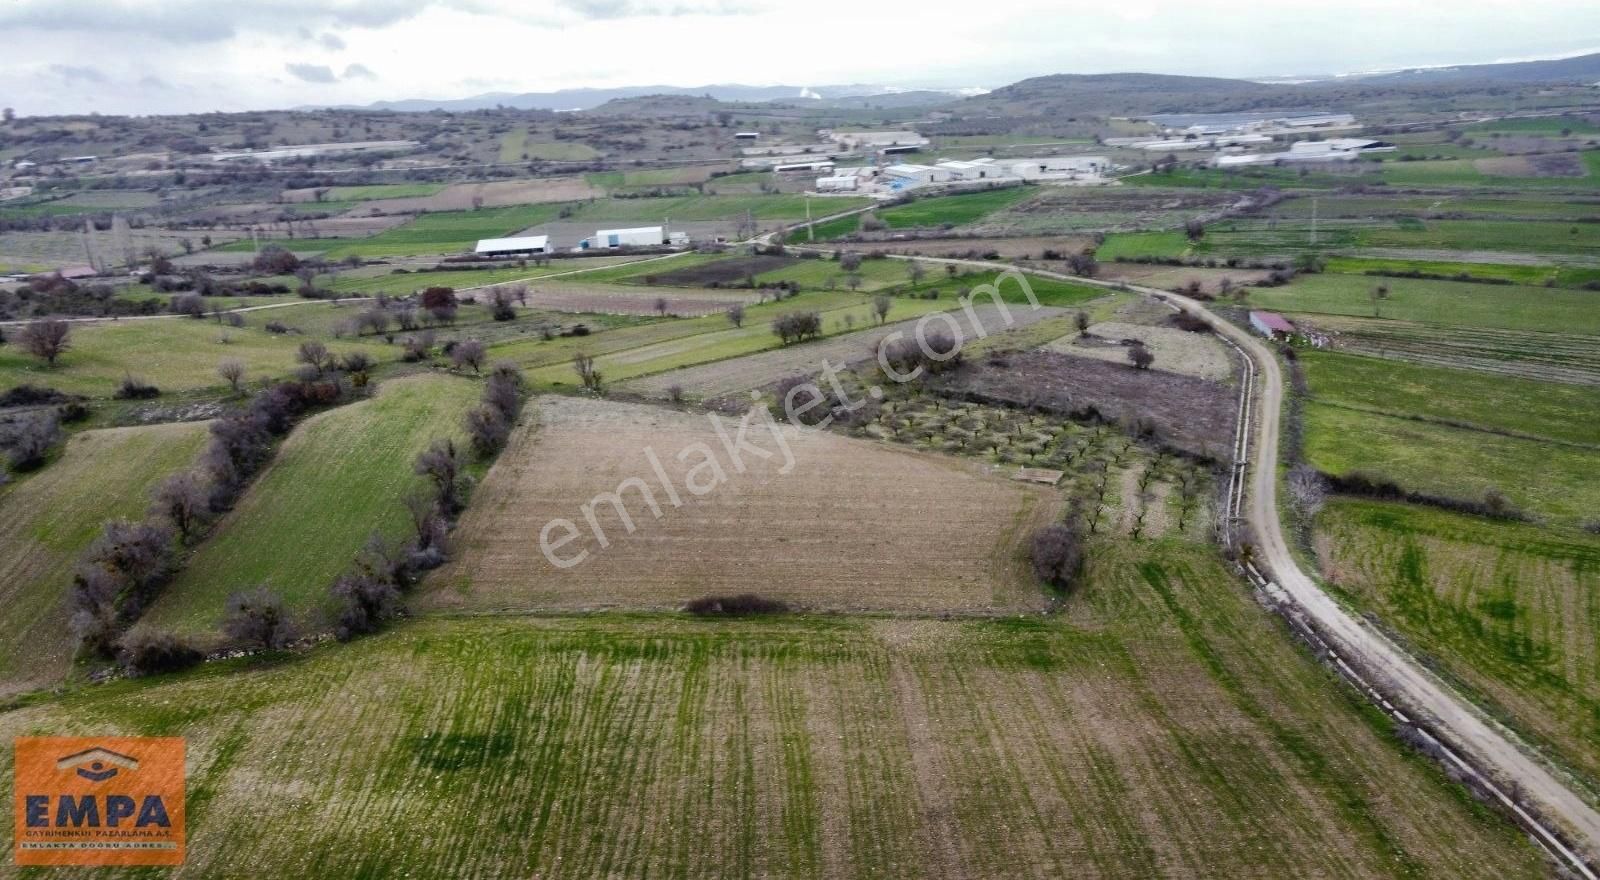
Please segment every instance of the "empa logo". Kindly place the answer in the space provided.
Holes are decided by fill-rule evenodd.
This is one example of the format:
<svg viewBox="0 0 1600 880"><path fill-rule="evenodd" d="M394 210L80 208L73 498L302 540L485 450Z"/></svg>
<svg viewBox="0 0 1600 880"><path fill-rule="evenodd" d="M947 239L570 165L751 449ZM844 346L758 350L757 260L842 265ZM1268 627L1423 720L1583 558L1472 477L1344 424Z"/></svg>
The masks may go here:
<svg viewBox="0 0 1600 880"><path fill-rule="evenodd" d="M116 776L120 769L137 770L140 764L137 759L99 746L60 758L57 762L57 769L73 769L80 776L91 781L98 782L107 780Z"/></svg>
<svg viewBox="0 0 1600 880"><path fill-rule="evenodd" d="M184 860L184 741L180 738L135 737L73 738L29 737L15 740L15 863L21 865L179 865Z"/></svg>

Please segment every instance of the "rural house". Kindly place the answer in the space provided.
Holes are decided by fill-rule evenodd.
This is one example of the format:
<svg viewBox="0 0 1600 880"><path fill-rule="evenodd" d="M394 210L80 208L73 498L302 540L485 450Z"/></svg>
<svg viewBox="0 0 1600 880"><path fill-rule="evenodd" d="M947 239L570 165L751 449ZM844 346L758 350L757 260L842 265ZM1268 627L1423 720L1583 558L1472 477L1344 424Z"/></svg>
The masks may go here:
<svg viewBox="0 0 1600 880"><path fill-rule="evenodd" d="M1250 325L1255 331L1268 338L1276 340L1286 339L1296 332L1294 325L1280 315L1275 313L1262 311L1250 311L1249 316Z"/></svg>

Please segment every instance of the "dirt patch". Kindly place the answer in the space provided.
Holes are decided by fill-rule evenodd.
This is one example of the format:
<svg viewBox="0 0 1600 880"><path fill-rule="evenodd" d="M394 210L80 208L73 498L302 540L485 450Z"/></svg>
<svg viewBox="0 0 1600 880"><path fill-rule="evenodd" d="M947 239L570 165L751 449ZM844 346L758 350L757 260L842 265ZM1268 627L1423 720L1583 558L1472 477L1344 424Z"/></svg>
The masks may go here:
<svg viewBox="0 0 1600 880"><path fill-rule="evenodd" d="M1222 345L1212 334L1187 332L1173 327L1152 326L1119 322L1105 322L1091 326L1089 339L1074 334L1062 337L1044 346L1046 350L1127 365L1130 339L1140 341L1156 357L1151 368L1220 382L1227 380L1232 373L1231 364Z"/></svg>
<svg viewBox="0 0 1600 880"><path fill-rule="evenodd" d="M363 214L375 211L390 214L436 211L469 210L480 204L474 200L480 199L483 207L574 201L606 197L606 191L590 185L582 176L525 180L455 184L431 196L381 200L365 203L355 211Z"/></svg>
<svg viewBox="0 0 1600 880"><path fill-rule="evenodd" d="M455 534L457 559L428 581L425 606L473 609L671 608L705 595L753 592L809 608L984 612L1043 607L1045 597L1024 569L1021 541L1054 512L1053 492L1010 481L973 463L787 426L777 429L791 456L770 430L753 422L746 440L772 454L768 460L748 451L735 462L708 415L640 405L571 398L542 398L537 405L537 427L522 428L475 493L474 501ZM632 477L650 486L663 515L654 517L637 484L625 492L626 506L637 529L630 534L610 504L592 508L610 546L602 547L580 508ZM581 563L562 570L540 552L541 530L558 518L572 521L582 534L556 551L566 561L588 553ZM653 455L682 504L675 507L651 461ZM721 424L733 443L739 420L723 418ZM718 482L708 461L715 461L726 479Z"/></svg>
<svg viewBox="0 0 1600 880"><path fill-rule="evenodd" d="M1474 166L1484 174L1492 176L1517 177L1587 177L1587 169L1579 153L1551 153L1543 154L1499 157L1475 160Z"/></svg>
<svg viewBox="0 0 1600 880"><path fill-rule="evenodd" d="M654 282L659 284L687 286L702 286L716 284L742 283L749 277L786 268L800 261L796 258L780 256L760 255L716 261L678 269L653 275Z"/></svg>
<svg viewBox="0 0 1600 880"><path fill-rule="evenodd" d="M1159 440L1186 452L1226 459L1234 426L1234 392L1222 383L1160 371L1138 370L1131 366L1046 351L1010 355L999 362L970 363L934 381L939 390L972 399L1067 413L1097 413L1108 420L1150 426Z"/></svg>

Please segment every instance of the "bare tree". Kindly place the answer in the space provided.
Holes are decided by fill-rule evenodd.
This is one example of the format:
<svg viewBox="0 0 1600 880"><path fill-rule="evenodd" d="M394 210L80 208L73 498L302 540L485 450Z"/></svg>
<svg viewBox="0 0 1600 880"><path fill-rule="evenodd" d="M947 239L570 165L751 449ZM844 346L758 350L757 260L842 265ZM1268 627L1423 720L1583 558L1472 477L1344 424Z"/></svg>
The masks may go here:
<svg viewBox="0 0 1600 880"><path fill-rule="evenodd" d="M9 424L0 424L0 448L4 448L12 468L17 471L31 470L44 464L50 450L64 438L57 415L52 410L21 418Z"/></svg>
<svg viewBox="0 0 1600 880"><path fill-rule="evenodd" d="M218 375L226 381L235 395L240 395L242 382L246 371L245 365L237 359L226 359L219 364L217 370Z"/></svg>
<svg viewBox="0 0 1600 880"><path fill-rule="evenodd" d="M1388 299L1390 294L1390 288L1385 284L1374 285L1369 292L1369 296L1373 306L1373 313L1374 317L1381 317L1381 306L1382 302Z"/></svg>
<svg viewBox="0 0 1600 880"><path fill-rule="evenodd" d="M1327 481L1317 469L1303 462L1291 468L1287 478L1287 486L1291 501L1295 509L1302 519L1308 521L1320 511L1326 502L1328 495Z"/></svg>
<svg viewBox="0 0 1600 880"><path fill-rule="evenodd" d="M873 299L872 308L874 316L880 325L884 323L889 312L892 306L892 298L884 294L878 294Z"/></svg>
<svg viewBox="0 0 1600 880"><path fill-rule="evenodd" d="M743 304L739 303L735 303L728 308L726 314L728 320L736 327L741 327L745 317L745 312Z"/></svg>
<svg viewBox="0 0 1600 880"><path fill-rule="evenodd" d="M1042 581L1060 590L1068 589L1077 579L1082 569L1084 560L1083 540L1077 529L1067 524L1056 523L1041 528L1033 534L1030 546L1030 557L1035 575Z"/></svg>
<svg viewBox="0 0 1600 880"><path fill-rule="evenodd" d="M580 351L574 354L573 365L585 389L597 395L602 392L603 384L603 378L601 372L597 369L594 358L590 355Z"/></svg>
<svg viewBox="0 0 1600 880"><path fill-rule="evenodd" d="M457 370L465 366L470 366L476 374L480 373L482 365L486 357L486 349L482 342L476 339L466 339L455 344L452 348L450 354L452 364Z"/></svg>
<svg viewBox="0 0 1600 880"><path fill-rule="evenodd" d="M453 440L437 440L415 460L414 469L417 474L428 478L434 486L436 503L440 512L449 515L458 511L460 507L462 457Z"/></svg>
<svg viewBox="0 0 1600 880"><path fill-rule="evenodd" d="M252 590L237 592L228 597L222 631L240 647L249 650L278 650L287 646L296 636L295 629L281 597L264 586L259 586Z"/></svg>
<svg viewBox="0 0 1600 880"><path fill-rule="evenodd" d="M846 272L855 272L859 270L862 264L862 254L855 252L846 252L840 255L839 264L840 268Z"/></svg>
<svg viewBox="0 0 1600 880"><path fill-rule="evenodd" d="M921 262L913 260L908 264L907 273L913 287L918 286L926 275L926 269Z"/></svg>
<svg viewBox="0 0 1600 880"><path fill-rule="evenodd" d="M58 358L70 348L70 326L67 321L56 319L47 319L28 323L17 335L17 342L29 353L45 361L48 366L54 366Z"/></svg>
<svg viewBox="0 0 1600 880"><path fill-rule="evenodd" d="M1144 344L1140 343L1129 347L1127 353L1128 360L1137 370L1147 370L1154 361L1154 356Z"/></svg>
<svg viewBox="0 0 1600 880"><path fill-rule="evenodd" d="M195 535L203 526L209 510L210 489L203 478L196 471L184 471L170 477L158 486L154 493L151 511L168 519L177 531L180 538L187 540Z"/></svg>
<svg viewBox="0 0 1600 880"><path fill-rule="evenodd" d="M664 297L657 297L653 304L654 309L658 316L665 316L669 306L668 300Z"/></svg>
<svg viewBox="0 0 1600 880"><path fill-rule="evenodd" d="M845 281L847 287L853 292L859 290L863 283L863 278L861 274L852 272L846 276Z"/></svg>
<svg viewBox="0 0 1600 880"><path fill-rule="evenodd" d="M1090 325L1090 318L1087 312L1081 310L1076 312L1074 319L1075 325L1080 337L1087 337Z"/></svg>
<svg viewBox="0 0 1600 880"><path fill-rule="evenodd" d="M298 362L314 369L316 375L320 376L331 359L327 348L321 341L309 340L300 344L296 356Z"/></svg>

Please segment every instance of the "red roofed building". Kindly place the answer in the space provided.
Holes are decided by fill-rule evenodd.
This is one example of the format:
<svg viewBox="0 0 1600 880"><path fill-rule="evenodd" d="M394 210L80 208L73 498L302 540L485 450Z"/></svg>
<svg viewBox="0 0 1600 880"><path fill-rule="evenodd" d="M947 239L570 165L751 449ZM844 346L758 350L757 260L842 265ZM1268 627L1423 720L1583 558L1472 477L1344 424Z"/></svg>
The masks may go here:
<svg viewBox="0 0 1600 880"><path fill-rule="evenodd" d="M1252 328L1262 335L1272 339L1285 339L1297 332L1294 325L1280 315L1275 313L1262 311L1250 311L1249 318Z"/></svg>

